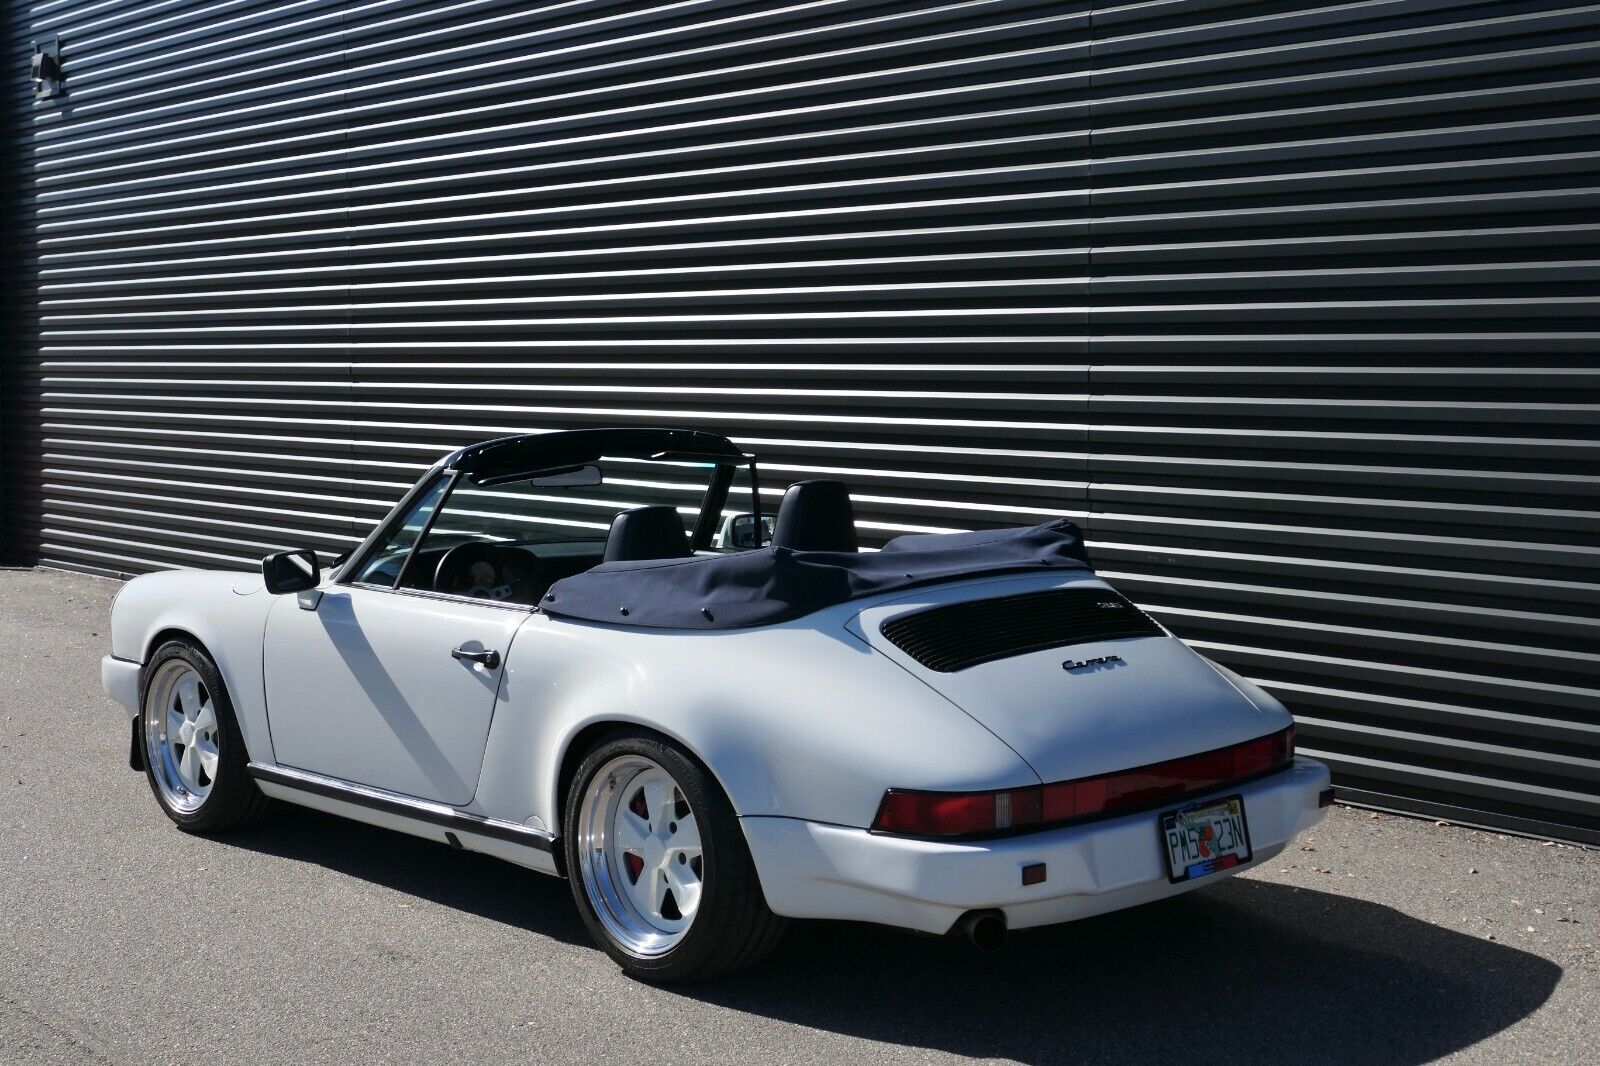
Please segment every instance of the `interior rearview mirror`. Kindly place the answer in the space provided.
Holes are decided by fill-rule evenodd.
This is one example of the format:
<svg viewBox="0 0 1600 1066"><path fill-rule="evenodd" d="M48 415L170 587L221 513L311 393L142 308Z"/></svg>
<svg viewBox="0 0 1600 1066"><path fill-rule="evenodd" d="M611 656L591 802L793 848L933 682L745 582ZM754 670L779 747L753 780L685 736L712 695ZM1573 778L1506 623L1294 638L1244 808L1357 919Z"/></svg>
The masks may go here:
<svg viewBox="0 0 1600 1066"><path fill-rule="evenodd" d="M602 485L602 470L598 465L588 464L580 466L546 472L530 479L529 484L538 487L590 487Z"/></svg>
<svg viewBox="0 0 1600 1066"><path fill-rule="evenodd" d="M273 595L305 591L316 587L320 581L320 568L315 551L311 549L298 549L268 555L262 562L262 574L266 590Z"/></svg>

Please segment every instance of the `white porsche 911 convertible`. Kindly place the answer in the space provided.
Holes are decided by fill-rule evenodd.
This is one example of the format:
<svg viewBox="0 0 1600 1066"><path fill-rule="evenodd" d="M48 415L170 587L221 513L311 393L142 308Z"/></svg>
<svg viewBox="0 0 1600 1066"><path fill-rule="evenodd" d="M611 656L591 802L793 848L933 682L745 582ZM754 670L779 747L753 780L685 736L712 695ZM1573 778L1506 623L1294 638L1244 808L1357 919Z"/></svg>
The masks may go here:
<svg viewBox="0 0 1600 1066"><path fill-rule="evenodd" d="M1196 654L1095 575L1071 521L980 532L899 536L877 551L859 551L849 497L839 481L806 481L790 487L773 522L760 515L755 461L718 435L683 430L613 429L516 436L461 449L433 466L370 536L325 578L310 549L268 556L260 573L172 571L132 579L117 596L102 682L132 719L131 755L167 816L191 833L221 833L258 819L276 799L387 826L564 877L594 938L629 974L660 981L710 976L754 963L775 945L789 917L858 920L998 945L1008 930L1058 923L1179 894L1275 856L1332 801L1326 767L1295 755L1290 714L1257 686ZM735 483L746 510L725 515Z"/></svg>

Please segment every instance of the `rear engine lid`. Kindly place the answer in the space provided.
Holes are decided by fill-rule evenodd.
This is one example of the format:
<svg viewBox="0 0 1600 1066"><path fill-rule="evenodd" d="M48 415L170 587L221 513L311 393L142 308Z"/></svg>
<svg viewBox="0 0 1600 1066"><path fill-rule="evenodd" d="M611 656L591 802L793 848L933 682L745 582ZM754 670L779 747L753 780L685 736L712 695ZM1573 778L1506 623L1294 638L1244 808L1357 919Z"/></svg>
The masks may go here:
<svg viewBox="0 0 1600 1066"><path fill-rule="evenodd" d="M1079 778L1159 762L1261 737L1289 725L1289 717L1274 708L1261 708L1200 657L1096 577L1031 576L933 588L863 609L848 625L871 646L946 697L1016 750L1046 782Z"/></svg>

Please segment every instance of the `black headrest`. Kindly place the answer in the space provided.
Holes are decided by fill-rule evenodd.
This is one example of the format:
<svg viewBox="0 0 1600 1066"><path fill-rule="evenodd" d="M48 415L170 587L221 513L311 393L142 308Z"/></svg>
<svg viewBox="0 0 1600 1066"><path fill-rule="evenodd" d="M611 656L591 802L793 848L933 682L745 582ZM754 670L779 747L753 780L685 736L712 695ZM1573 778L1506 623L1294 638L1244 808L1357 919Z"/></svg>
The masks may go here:
<svg viewBox="0 0 1600 1066"><path fill-rule="evenodd" d="M675 508L665 505L638 507L619 513L612 521L602 561L628 561L688 557L693 554L681 519Z"/></svg>
<svg viewBox="0 0 1600 1066"><path fill-rule="evenodd" d="M789 487L778 511L772 541L774 546L800 551L857 552L859 548L851 503L844 483L836 480L812 480L795 483Z"/></svg>

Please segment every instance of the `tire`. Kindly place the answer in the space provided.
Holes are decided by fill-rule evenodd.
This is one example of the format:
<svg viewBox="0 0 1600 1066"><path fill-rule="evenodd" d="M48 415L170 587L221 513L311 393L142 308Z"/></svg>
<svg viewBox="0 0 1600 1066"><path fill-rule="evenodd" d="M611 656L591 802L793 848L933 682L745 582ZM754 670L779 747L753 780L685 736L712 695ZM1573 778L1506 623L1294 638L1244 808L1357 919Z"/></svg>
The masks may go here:
<svg viewBox="0 0 1600 1066"><path fill-rule="evenodd" d="M566 798L563 833L568 880L583 921L596 942L632 977L658 984L703 979L749 967L766 956L780 940L787 923L768 908L738 819L718 784L698 762L669 740L643 731L622 731L604 738L588 753L573 778Z"/></svg>
<svg viewBox="0 0 1600 1066"><path fill-rule="evenodd" d="M248 755L223 679L213 660L198 646L181 639L162 644L144 667L141 684L141 709L137 722L147 780L160 807L174 823L187 832L206 835L236 830L259 820L270 810L271 800L262 793L247 772Z"/></svg>

